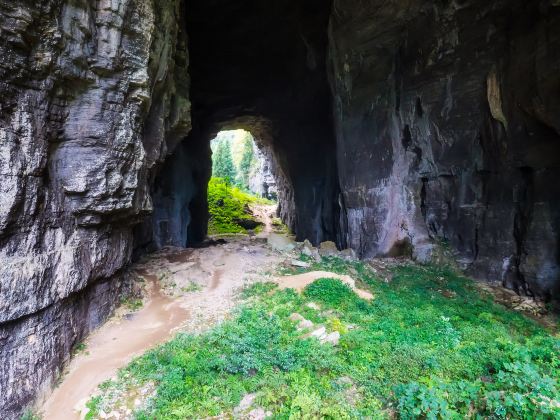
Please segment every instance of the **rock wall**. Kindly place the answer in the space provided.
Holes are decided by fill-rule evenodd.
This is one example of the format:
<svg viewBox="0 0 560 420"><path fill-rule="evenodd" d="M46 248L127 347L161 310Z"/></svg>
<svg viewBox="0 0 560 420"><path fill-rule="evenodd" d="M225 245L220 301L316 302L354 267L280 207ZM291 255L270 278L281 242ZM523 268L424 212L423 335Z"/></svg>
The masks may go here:
<svg viewBox="0 0 560 420"><path fill-rule="evenodd" d="M412 253L420 260L428 260L432 250L431 239L443 240L455 251L464 268L478 278L499 282L518 291L550 300L560 296L560 145L560 8L557 1L488 1L334 0L330 26L331 84L334 98L339 176L348 223L348 243L363 256Z"/></svg>
<svg viewBox="0 0 560 420"><path fill-rule="evenodd" d="M0 212L0 411L7 418L15 418L42 388L49 386L73 346L109 314L123 287L122 269L129 261L132 250L132 225L153 209L148 187L157 165L190 129L186 38L179 0L163 0L156 3L145 0L72 0L18 1L0 0Z"/></svg>
<svg viewBox="0 0 560 420"><path fill-rule="evenodd" d="M249 180L249 186L251 191L259 196L273 200L277 200L278 194L275 177L273 171L274 164L273 159L272 152L265 149L260 150L255 143L253 146L253 151L257 161L255 167L251 169Z"/></svg>
<svg viewBox="0 0 560 420"><path fill-rule="evenodd" d="M560 295L560 11L558 0L506 1L333 0L271 0L266 2L213 0L52 0L0 0L0 295L0 412L10 419L20 414L41 390L49 387L74 345L108 316L127 285L122 276L132 254L169 244L181 245L202 240L207 230L206 186L210 173L209 141L220 129L245 128L253 133L270 158L281 202L280 214L301 240L335 240L341 248L348 244L362 256L406 254L429 261L435 241L446 242L469 273L548 300L557 300Z"/></svg>

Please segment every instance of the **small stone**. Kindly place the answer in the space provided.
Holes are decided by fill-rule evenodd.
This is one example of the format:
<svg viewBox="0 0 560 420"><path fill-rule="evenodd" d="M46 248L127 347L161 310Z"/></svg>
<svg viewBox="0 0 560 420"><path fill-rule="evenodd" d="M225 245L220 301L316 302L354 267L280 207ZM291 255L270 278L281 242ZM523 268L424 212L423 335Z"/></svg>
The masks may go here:
<svg viewBox="0 0 560 420"><path fill-rule="evenodd" d="M292 321L297 322L305 320L305 318L301 315L298 313L292 313L289 318Z"/></svg>
<svg viewBox="0 0 560 420"><path fill-rule="evenodd" d="M327 344L331 344L334 346L338 345L339 343L340 337L340 333L337 331L336 331L329 334L323 339L322 338L321 342Z"/></svg>
<svg viewBox="0 0 560 420"><path fill-rule="evenodd" d="M308 263L303 261L297 260L291 260L291 265L293 266L305 268L309 268L311 265Z"/></svg>
<svg viewBox="0 0 560 420"><path fill-rule="evenodd" d="M326 337L327 336L326 332L326 328L323 326L320 327L310 333L310 336L313 337L317 338L320 340Z"/></svg>
<svg viewBox="0 0 560 420"><path fill-rule="evenodd" d="M320 244L319 253L322 257L329 256L334 256L338 255L338 250L335 243L331 241L325 241Z"/></svg>
<svg viewBox="0 0 560 420"><path fill-rule="evenodd" d="M298 325L298 330L308 329L314 326L314 324L312 321L305 319L301 321L300 321Z"/></svg>
<svg viewBox="0 0 560 420"><path fill-rule="evenodd" d="M272 233L268 235L267 241L268 245L273 249L277 251L284 252L288 252L293 250L296 248L296 244L293 238L284 235Z"/></svg>
<svg viewBox="0 0 560 420"><path fill-rule="evenodd" d="M246 418L250 420L263 420L266 418L266 414L263 408L255 408L248 413Z"/></svg>
<svg viewBox="0 0 560 420"><path fill-rule="evenodd" d="M349 248L343 250L339 253L341 257L347 260L356 260L356 254L354 250Z"/></svg>
<svg viewBox="0 0 560 420"><path fill-rule="evenodd" d="M314 302L310 302L306 304L307 307L314 310L319 310L321 309L319 305Z"/></svg>
<svg viewBox="0 0 560 420"><path fill-rule="evenodd" d="M239 412L244 412L248 410L253 404L257 395L256 393L251 393L246 395L245 395L239 404L235 409L234 411Z"/></svg>

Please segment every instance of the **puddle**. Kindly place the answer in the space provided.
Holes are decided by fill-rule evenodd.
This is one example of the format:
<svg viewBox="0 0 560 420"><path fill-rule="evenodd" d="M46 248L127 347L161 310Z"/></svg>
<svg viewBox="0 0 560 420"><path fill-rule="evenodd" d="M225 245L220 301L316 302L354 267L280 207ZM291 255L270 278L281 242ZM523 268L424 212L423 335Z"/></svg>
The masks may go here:
<svg viewBox="0 0 560 420"><path fill-rule="evenodd" d="M151 284L150 298L142 309L119 320L112 320L90 335L86 342L86 352L75 357L70 364L68 370L61 385L55 390L43 407L43 420L79 419L81 410L98 385L114 376L119 368L124 366L138 355L170 338L177 327L181 326L189 317L189 313L181 307L179 301L170 299L162 294L157 283L151 276L147 276Z"/></svg>

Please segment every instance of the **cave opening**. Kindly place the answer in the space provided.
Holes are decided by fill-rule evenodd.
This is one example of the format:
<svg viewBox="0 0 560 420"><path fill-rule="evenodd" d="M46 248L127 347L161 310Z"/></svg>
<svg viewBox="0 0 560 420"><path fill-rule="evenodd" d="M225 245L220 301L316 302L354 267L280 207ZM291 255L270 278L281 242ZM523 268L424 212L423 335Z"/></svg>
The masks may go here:
<svg viewBox="0 0 560 420"><path fill-rule="evenodd" d="M251 132L241 129L220 131L211 141L212 161L212 175L208 185L208 209L209 213L208 228L208 236L215 239L217 235L244 234L255 235L268 229L277 212L277 185L275 177L276 167L274 159L269 150L263 146L259 147Z"/></svg>
<svg viewBox="0 0 560 420"><path fill-rule="evenodd" d="M276 182L273 167L272 157L266 150L261 150L255 138L249 131L242 129L220 131L211 141L212 159L212 178L219 178L236 187L242 191L267 200L276 201L278 196Z"/></svg>
<svg viewBox="0 0 560 420"><path fill-rule="evenodd" d="M169 245L185 247L200 243L206 238L209 218L208 183L212 174L212 157L211 142L220 132L243 129L253 134L259 148L269 162L275 185L274 198L278 200L278 215L299 240L309 239L314 245L330 239L344 248L346 236L341 223L342 208L337 166L335 131L328 71L328 26L331 4L316 0L305 2L275 0L265 4L254 1L239 2L186 0L184 21L188 38L190 91L192 130L165 161L152 183L153 215L148 227L145 223L136 243L150 244L151 249Z"/></svg>

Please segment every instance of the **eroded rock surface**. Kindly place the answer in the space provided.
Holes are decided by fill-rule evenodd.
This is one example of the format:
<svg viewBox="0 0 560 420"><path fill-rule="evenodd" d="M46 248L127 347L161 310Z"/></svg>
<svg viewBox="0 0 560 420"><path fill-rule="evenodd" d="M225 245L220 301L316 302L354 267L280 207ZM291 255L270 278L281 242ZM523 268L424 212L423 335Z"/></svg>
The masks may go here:
<svg viewBox="0 0 560 420"><path fill-rule="evenodd" d="M301 241L308 238L311 257L323 240L355 251L359 257L403 255L429 261L435 242L443 240L470 274L552 302L560 297L560 55L560 7L557 0L439 1L275 0L264 2L212 0L43 0L0 1L0 307L0 411L12 419L31 403L42 386L49 386L73 346L108 316L126 285L121 276L132 255L169 245L182 246L204 239L207 223L206 189L211 167L209 140L221 129L248 128L269 160L280 200L279 214Z"/></svg>
<svg viewBox="0 0 560 420"><path fill-rule="evenodd" d="M70 348L104 319L119 296L121 270L128 263L132 250L132 224L153 209L148 187L151 171L190 129L186 39L179 0L167 0L154 3L143 0L50 1L0 1L0 178L0 390L0 412L11 418L20 413L41 386L50 382L56 369L68 356Z"/></svg>
<svg viewBox="0 0 560 420"><path fill-rule="evenodd" d="M330 51L337 135L337 160L347 219L349 245L362 256L405 254L429 260L433 239L444 239L458 254L458 258L468 272L481 279L500 282L516 290L550 300L560 296L560 182L560 119L560 8L555 1L484 1L474 0L447 2L334 0L330 31Z"/></svg>

